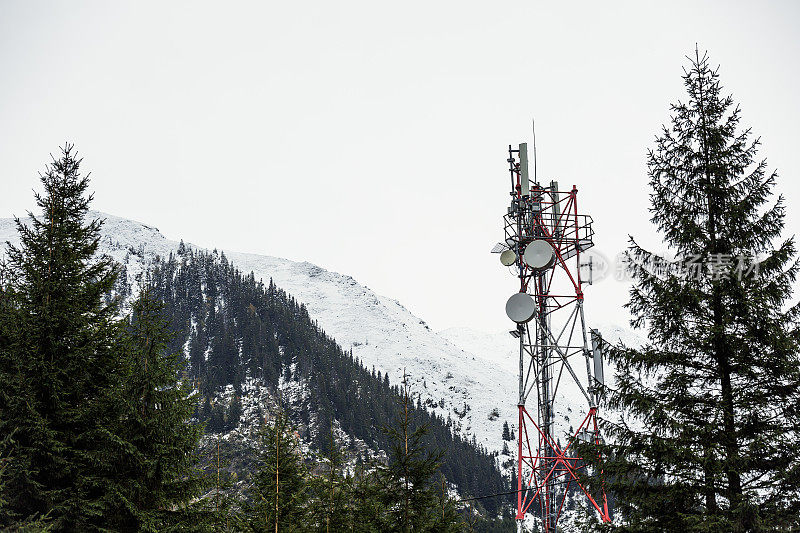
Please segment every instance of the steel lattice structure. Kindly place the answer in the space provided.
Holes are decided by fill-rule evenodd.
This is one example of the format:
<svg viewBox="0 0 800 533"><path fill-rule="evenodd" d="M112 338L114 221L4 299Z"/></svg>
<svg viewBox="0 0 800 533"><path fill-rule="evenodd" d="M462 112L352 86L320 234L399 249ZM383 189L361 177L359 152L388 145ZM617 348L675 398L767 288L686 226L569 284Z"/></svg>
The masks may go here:
<svg viewBox="0 0 800 533"><path fill-rule="evenodd" d="M510 333L519 339L519 378L517 444L517 515L518 531L522 531L524 517L537 501L543 533L555 533L570 487L578 487L605 523L611 520L604 490L592 495L579 474L599 476L602 484L602 469L597 466L590 473L587 464L573 452L577 441L599 446L597 385L603 382L600 334L593 330L587 335L583 305L583 285L588 282L581 279L581 255L593 245L592 218L578 212L576 188L560 192L556 181L545 187L529 180L527 169L527 146L523 144L516 150L509 146L509 168L511 175L512 201L504 220L505 241L491 251L501 253L501 262L514 271L519 280L519 292L510 298L506 310L518 327ZM556 416L557 408L583 409L580 405L564 405L556 400L570 394L586 400L585 411L581 411L582 422L576 430L560 432L566 443L561 445ZM571 362L585 360L587 379L581 380ZM527 408L528 400L535 400L536 409L533 417ZM602 464L602 458L598 448L596 465Z"/></svg>

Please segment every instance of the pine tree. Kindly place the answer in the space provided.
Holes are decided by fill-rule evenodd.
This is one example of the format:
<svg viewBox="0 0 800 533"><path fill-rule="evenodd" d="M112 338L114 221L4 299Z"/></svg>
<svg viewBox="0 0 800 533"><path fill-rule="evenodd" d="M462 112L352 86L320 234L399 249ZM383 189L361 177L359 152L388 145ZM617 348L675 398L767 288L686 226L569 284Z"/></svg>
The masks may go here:
<svg viewBox="0 0 800 533"><path fill-rule="evenodd" d="M4 468L3 505L0 527L16 528L19 520L38 515L50 517L54 529L93 531L105 523L102 500L115 483L96 468L115 455L117 446L108 409L117 393L122 370L116 347L119 329L116 319L117 303L103 298L113 289L117 274L110 257L96 258L101 220L85 221L91 197L86 195L89 180L79 172L80 163L71 145L65 145L60 158L52 162L41 177L44 193L34 195L42 215L29 214L28 224L15 220L22 245L7 247L7 262L3 265L0 361L4 393L0 398L0 436L14 432L14 449L6 450L9 441L0 441L0 456L11 457Z"/></svg>
<svg viewBox="0 0 800 533"><path fill-rule="evenodd" d="M51 525L46 516L44 517L33 515L20 519L20 516L8 516L7 501L3 498L6 491L6 472L9 464L13 459L13 455L8 455L0 458L0 510L7 522L14 522L14 530L23 533L34 532L39 533L51 531ZM6 453L13 454L14 445L13 432L4 436L1 444Z"/></svg>
<svg viewBox="0 0 800 533"><path fill-rule="evenodd" d="M380 529L381 518L385 512L381 499L378 495L378 487L375 471L367 468L366 464L358 464L352 477L348 482L348 489L350 493L351 509L344 531L351 533L369 533Z"/></svg>
<svg viewBox="0 0 800 533"><path fill-rule="evenodd" d="M242 407L241 400L238 393L234 395L229 406L226 418L226 430L232 430L238 427L240 418L242 413Z"/></svg>
<svg viewBox="0 0 800 533"><path fill-rule="evenodd" d="M397 426L387 428L391 443L390 448L391 452L388 465L379 465L376 474L378 497L386 511L381 518L378 530L390 532L431 531L456 531L458 527L457 515L449 499L438 492L436 483L442 452L427 450L423 440L427 432L427 426L423 425L414 428L413 411L413 402L410 396L408 383L404 375L401 392L401 403Z"/></svg>
<svg viewBox="0 0 800 533"><path fill-rule="evenodd" d="M190 504L200 496L203 486L203 478L195 466L197 448L202 426L188 423L197 403L190 380L178 381L183 367L178 353L167 353L167 345L170 339L169 327L163 317L163 304L153 299L146 287L133 304L128 326L123 336L126 370L122 402L117 417L121 425L116 432L127 444L124 455L119 463L111 465L116 476L124 479L123 487L106 511L116 531L169 531L197 525L202 513Z"/></svg>
<svg viewBox="0 0 800 533"><path fill-rule="evenodd" d="M205 468L205 487L212 489L196 504L199 508L199 512L195 511L190 517L194 522L187 529L201 533L219 533L233 531L241 531L244 518L238 496L233 488L236 480L236 475L230 473L231 455L237 453L223 444L222 436L218 434L211 438L203 439L199 452L200 462Z"/></svg>
<svg viewBox="0 0 800 533"><path fill-rule="evenodd" d="M255 532L294 532L305 531L309 528L306 519L309 508L309 476L301 455L299 442L293 433L287 415L279 410L269 422L265 422L260 431L261 465L258 471L253 476L249 501L245 509L246 521L245 530Z"/></svg>
<svg viewBox="0 0 800 533"><path fill-rule="evenodd" d="M212 433L219 433L225 431L225 407L220 403L218 402L213 404L211 410L211 414L206 425L207 430Z"/></svg>
<svg viewBox="0 0 800 533"><path fill-rule="evenodd" d="M342 474L343 462L342 452L331 433L329 440L321 475L316 476L311 484L313 490L315 530L326 533L345 531L350 523L350 516L353 512L351 501L352 493L352 486Z"/></svg>
<svg viewBox="0 0 800 533"><path fill-rule="evenodd" d="M800 370L796 307L785 310L798 269L793 238L778 243L784 224L784 198L769 204L777 175L766 173L766 162L755 160L759 139L752 140L750 129L740 130L740 111L730 96L723 96L718 71L710 68L707 56L697 53L683 77L689 101L673 105L670 127L664 127L648 157L652 218L675 259L649 252L632 240L627 256L634 283L629 304L634 327L648 329L649 343L640 349L618 345L609 355L617 367L617 386L609 395L610 407L625 413L621 422L606 425L615 443L613 458L606 466L620 508L627 521L624 531L769 531L800 526L800 438L798 420L800 401Z"/></svg>

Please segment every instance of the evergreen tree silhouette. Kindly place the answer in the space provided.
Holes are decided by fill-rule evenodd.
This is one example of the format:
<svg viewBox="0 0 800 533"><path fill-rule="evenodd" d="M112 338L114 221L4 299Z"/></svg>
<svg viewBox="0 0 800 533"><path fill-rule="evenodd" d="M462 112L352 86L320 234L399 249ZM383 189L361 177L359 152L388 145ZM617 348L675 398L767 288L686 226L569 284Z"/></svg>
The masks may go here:
<svg viewBox="0 0 800 533"><path fill-rule="evenodd" d="M609 355L617 367L616 390L609 391L609 406L626 414L622 422L606 425L614 443L612 461L606 466L619 507L627 519L623 531L770 531L799 527L800 440L797 419L800 396L800 371L796 308L786 309L798 270L793 238L779 242L786 212L782 196L770 204L777 173L766 173L766 161L755 159L759 140L740 128L740 111L730 96L723 96L717 68L712 70L707 56L696 53L683 77L689 100L673 105L670 126L664 127L648 157L652 219L676 260L648 251L631 239L628 261L634 282L628 307L634 317L633 326L647 329L649 341L642 349L617 345Z"/></svg>

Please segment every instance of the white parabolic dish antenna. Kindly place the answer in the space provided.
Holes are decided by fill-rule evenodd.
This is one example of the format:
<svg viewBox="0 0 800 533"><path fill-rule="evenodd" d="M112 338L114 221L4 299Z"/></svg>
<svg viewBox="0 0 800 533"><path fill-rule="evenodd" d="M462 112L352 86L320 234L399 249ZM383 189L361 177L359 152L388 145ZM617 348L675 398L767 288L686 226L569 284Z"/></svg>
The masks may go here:
<svg viewBox="0 0 800 533"><path fill-rule="evenodd" d="M536 310L535 302L527 293L516 293L509 298L506 304L506 312L510 319L517 323L525 323L532 319Z"/></svg>
<svg viewBox="0 0 800 533"><path fill-rule="evenodd" d="M555 254L552 246L546 240L535 240L527 245L523 255L523 259L527 265L536 270L543 270L551 267L555 260Z"/></svg>
<svg viewBox="0 0 800 533"><path fill-rule="evenodd" d="M506 250L501 253L500 258L501 263L505 266L509 266L513 265L516 261L517 256L513 250Z"/></svg>

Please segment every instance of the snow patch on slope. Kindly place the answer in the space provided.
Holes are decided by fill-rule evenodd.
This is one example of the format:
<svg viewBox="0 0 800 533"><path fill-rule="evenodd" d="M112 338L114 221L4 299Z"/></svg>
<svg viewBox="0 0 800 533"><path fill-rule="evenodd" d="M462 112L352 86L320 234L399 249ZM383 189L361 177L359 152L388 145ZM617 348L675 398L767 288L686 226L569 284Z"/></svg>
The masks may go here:
<svg viewBox="0 0 800 533"><path fill-rule="evenodd" d="M225 255L234 266L244 273L252 272L266 284L271 277L276 285L285 290L306 306L311 317L346 350L350 350L368 368L375 367L397 384L406 372L414 393L428 409L446 419L452 419L455 430L491 451L500 451L502 447L501 433L504 420L513 427L517 417L516 399L518 366L518 343L506 332L488 334L466 329L452 329L439 333L431 331L426 324L395 300L378 295L349 276L330 271L310 263L225 250ZM156 256L166 257L178 250L179 242L167 239L156 228L134 221L98 212L90 212L90 217L105 219L98 253L108 255L125 266L126 279L135 288L142 280L145 272ZM12 219L0 219L0 241L20 242ZM607 339L628 338L628 333L623 328L611 327Z"/></svg>

